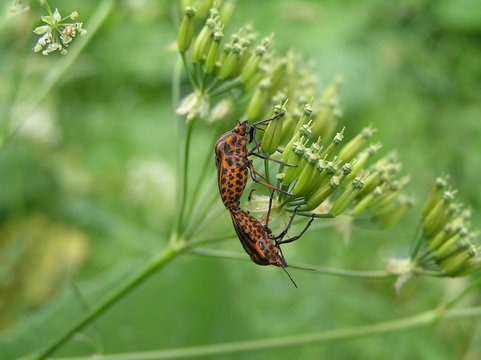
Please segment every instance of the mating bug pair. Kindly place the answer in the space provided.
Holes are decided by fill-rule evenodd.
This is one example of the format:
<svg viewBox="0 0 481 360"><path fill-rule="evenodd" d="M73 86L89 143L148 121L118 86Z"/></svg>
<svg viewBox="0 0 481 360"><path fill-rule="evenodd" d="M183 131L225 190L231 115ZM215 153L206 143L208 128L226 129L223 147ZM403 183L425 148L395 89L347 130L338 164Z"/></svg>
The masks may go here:
<svg viewBox="0 0 481 360"><path fill-rule="evenodd" d="M226 208L230 213L234 227L243 247L253 262L259 265L274 265L283 269L297 288L297 285L286 270L287 264L279 246L299 239L310 226L314 218L312 217L300 234L291 238L283 240L289 229L296 214L296 209L291 217L287 227L277 236L273 236L268 224L272 203L273 192L277 191L286 195L292 195L258 179L256 175L262 177L254 168L249 156L255 156L289 166L277 160L269 158L257 152L260 144L256 144L252 150L247 151L247 144L254 142L255 130L263 130L259 126L284 115L284 112L273 117L250 125L247 120L239 123L234 129L223 134L217 141L215 147L218 186L221 198ZM258 220L240 207L240 199L247 184L247 177L249 170L254 181L272 189L265 226L261 224Z"/></svg>

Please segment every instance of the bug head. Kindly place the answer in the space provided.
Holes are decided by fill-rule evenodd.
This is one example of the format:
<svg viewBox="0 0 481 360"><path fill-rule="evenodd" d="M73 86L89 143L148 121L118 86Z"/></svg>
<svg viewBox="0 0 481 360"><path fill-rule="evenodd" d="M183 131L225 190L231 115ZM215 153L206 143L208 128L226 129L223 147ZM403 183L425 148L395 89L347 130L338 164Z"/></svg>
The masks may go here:
<svg viewBox="0 0 481 360"><path fill-rule="evenodd" d="M250 125L248 121L246 120L245 120L241 122L238 122L238 124L233 130L233 132L237 133L240 135L245 136L249 131Z"/></svg>

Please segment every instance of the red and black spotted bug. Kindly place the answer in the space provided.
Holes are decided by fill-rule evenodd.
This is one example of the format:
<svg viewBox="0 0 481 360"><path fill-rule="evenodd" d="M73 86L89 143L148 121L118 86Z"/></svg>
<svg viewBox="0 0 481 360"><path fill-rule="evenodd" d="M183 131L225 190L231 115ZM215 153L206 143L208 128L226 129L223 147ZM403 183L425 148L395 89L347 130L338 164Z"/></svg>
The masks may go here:
<svg viewBox="0 0 481 360"><path fill-rule="evenodd" d="M218 185L222 201L227 209L234 209L238 208L240 199L246 186L248 172L250 171L252 180L279 192L288 195L292 195L274 187L274 186L258 180L256 175L263 176L256 172L251 161L247 158L251 155L270 160L289 166L277 160L269 158L256 152L260 145L258 144L250 151L247 150L247 144L253 142L256 128L262 130L259 126L277 118L285 113L281 113L275 116L255 123L251 125L247 120L239 123L234 129L223 134L217 141L215 147L217 174ZM249 134L249 139L246 138Z"/></svg>
<svg viewBox="0 0 481 360"><path fill-rule="evenodd" d="M259 221L247 212L243 210L239 207L230 209L231 218L236 232L244 249L248 254L253 262L259 265L273 265L282 268L296 287L298 287L285 268L288 266L280 248L280 244L290 243L300 238L313 222L314 216L312 216L310 220L300 234L289 239L283 240L291 225L296 214L297 207L291 217L287 227L277 236L273 236L271 231L268 226L269 216L272 204L272 194L269 204L269 209L267 214L266 225L262 225Z"/></svg>

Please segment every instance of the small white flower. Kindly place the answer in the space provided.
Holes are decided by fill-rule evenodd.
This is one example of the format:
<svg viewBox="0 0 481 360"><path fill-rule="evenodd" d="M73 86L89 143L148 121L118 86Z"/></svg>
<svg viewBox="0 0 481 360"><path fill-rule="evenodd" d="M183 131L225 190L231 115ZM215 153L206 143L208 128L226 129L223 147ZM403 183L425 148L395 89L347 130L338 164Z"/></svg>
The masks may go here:
<svg viewBox="0 0 481 360"><path fill-rule="evenodd" d="M57 8L56 8L53 14L53 18L56 23L57 23L61 20L61 16Z"/></svg>

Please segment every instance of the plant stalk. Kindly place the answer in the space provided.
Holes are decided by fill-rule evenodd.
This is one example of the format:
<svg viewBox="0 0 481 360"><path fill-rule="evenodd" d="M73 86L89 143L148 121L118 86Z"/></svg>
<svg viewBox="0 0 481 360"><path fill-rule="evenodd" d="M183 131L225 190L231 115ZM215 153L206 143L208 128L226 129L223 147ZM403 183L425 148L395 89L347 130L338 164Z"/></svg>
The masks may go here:
<svg viewBox="0 0 481 360"><path fill-rule="evenodd" d="M95 360L142 360L179 359L207 357L238 353L254 352L295 347L353 339L374 335L383 335L387 333L434 325L438 320L458 320L481 316L481 306L449 310L435 309L412 316L394 320L367 325L323 331L309 334L295 335L217 344L213 345L195 346L187 348L178 348L154 351L106 355L96 355ZM71 358L58 358L54 360L91 360L93 357L73 357Z"/></svg>

